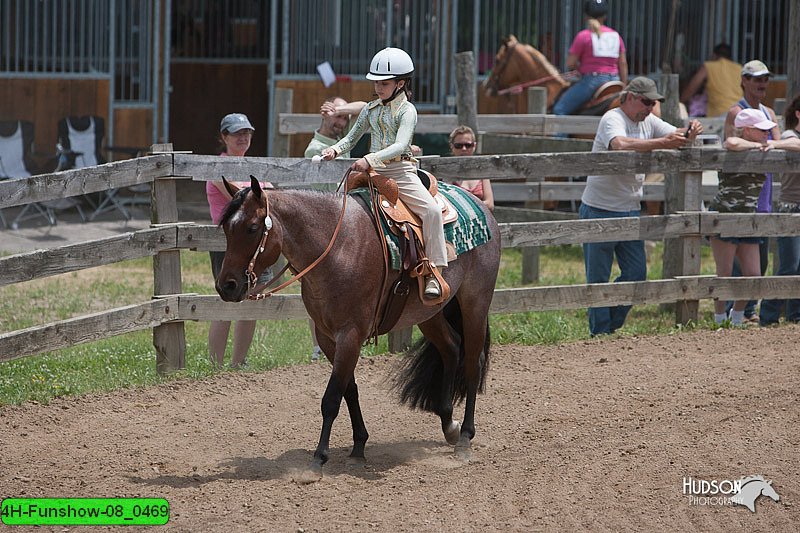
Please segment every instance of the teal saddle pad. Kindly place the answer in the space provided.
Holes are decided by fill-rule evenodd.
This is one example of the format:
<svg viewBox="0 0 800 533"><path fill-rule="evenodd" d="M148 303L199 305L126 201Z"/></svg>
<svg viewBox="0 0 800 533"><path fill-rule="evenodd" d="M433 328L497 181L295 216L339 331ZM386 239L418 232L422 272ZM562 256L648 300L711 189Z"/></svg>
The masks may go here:
<svg viewBox="0 0 800 533"><path fill-rule="evenodd" d="M477 200L463 189L454 185L438 182L437 185L439 193L444 195L455 209L457 213L457 219L444 226L445 240L453 245L457 256L461 254L488 242L491 238L486 216ZM384 216L381 216L381 222L386 238L391 260L391 265L394 270L399 270L401 263L400 241L398 236L391 232ZM370 194L367 188L363 187L351 190L349 194L360 197L369 206L370 204Z"/></svg>

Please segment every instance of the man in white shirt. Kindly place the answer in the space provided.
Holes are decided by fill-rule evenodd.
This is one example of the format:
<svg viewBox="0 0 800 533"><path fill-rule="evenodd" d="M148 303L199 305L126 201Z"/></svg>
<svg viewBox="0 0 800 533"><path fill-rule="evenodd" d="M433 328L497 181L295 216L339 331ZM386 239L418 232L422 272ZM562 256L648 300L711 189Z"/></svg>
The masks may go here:
<svg viewBox="0 0 800 533"><path fill-rule="evenodd" d="M601 119L591 152L614 150L630 150L644 152L659 149L676 149L691 143L702 130L702 125L696 120L691 121L688 128L677 128L650 113L658 100L664 102L664 97L658 93L654 81L645 77L637 77L629 83L622 95L620 107L607 111ZM639 216L643 191L644 174L588 175L580 209L580 219L613 218ZM631 241L613 241L583 244L587 283L608 283L613 261L615 254L621 271L620 275L615 281L641 281L646 279L646 259L643 240ZM631 306L589 308L589 325L591 336L613 333L623 325Z"/></svg>

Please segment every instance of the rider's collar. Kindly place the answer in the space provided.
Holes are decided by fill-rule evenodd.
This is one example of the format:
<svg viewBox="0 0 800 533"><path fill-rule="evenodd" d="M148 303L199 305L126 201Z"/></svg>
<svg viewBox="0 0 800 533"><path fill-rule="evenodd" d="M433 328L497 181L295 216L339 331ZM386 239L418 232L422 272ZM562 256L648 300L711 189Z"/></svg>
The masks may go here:
<svg viewBox="0 0 800 533"><path fill-rule="evenodd" d="M389 106L393 117L396 116L399 111L401 106L407 102L407 97L405 92L401 90L394 99L391 100L388 104L384 104L382 100L379 98L370 102L368 105L368 109L372 109L379 106Z"/></svg>

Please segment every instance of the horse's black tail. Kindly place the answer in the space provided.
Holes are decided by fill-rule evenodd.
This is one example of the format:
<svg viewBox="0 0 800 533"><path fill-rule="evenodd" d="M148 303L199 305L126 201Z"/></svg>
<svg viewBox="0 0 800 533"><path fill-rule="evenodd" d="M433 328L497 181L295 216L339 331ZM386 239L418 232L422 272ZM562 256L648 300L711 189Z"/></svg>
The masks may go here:
<svg viewBox="0 0 800 533"><path fill-rule="evenodd" d="M438 413L441 397L444 369L441 356L437 348L424 337L410 349L401 371L395 382L395 387L399 392L401 402L412 408ZM452 387L452 403L457 404L464 400L467 394L467 386L464 376L464 342L460 342L458 364ZM463 340L463 329L462 312L457 301L454 297L445 307L443 311L446 320ZM490 333L487 321L484 345L480 360L481 369L478 392L483 392L485 381L489 366Z"/></svg>

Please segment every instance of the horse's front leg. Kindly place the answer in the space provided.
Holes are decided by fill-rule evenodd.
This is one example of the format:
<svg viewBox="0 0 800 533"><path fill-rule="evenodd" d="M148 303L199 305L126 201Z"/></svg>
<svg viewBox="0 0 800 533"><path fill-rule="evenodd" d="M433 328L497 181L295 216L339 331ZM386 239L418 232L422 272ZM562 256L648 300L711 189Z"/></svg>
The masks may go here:
<svg viewBox="0 0 800 533"><path fill-rule="evenodd" d="M315 452L311 467L314 472L321 474L322 467L329 459L329 443L333 423L338 415L342 398L346 398L352 419L354 439L353 457L363 456L364 445L368 436L358 402L358 394L354 376L354 371L360 352L360 339L355 331L344 334L336 335L332 372L321 403L321 409L323 421L319 442Z"/></svg>

